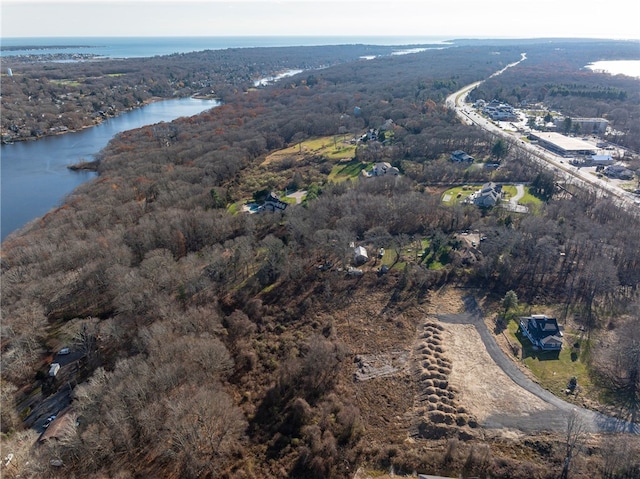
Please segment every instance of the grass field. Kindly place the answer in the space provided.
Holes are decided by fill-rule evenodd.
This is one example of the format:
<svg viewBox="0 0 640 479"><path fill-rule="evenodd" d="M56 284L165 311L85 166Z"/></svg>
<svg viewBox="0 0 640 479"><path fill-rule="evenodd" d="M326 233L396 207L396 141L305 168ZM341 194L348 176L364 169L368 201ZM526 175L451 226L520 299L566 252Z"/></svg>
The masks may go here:
<svg viewBox="0 0 640 479"><path fill-rule="evenodd" d="M461 186L452 188L447 190L443 193L442 198L443 203L449 205L453 205L461 202L467 198L471 194L479 189L479 187L470 186L464 185L466 186Z"/></svg>
<svg viewBox="0 0 640 479"><path fill-rule="evenodd" d="M587 363L588 343L586 339L580 339L579 333L571 331L565 331L563 349L559 352L547 352L536 350L525 336L518 331L517 319L510 321L505 332L511 342L521 348L521 359L542 386L557 395L561 395L571 377L576 377L581 390L580 394L589 396L592 392L593 387L590 377ZM576 343L579 347L575 347Z"/></svg>
<svg viewBox="0 0 640 479"><path fill-rule="evenodd" d="M277 151L267 156L263 164L264 165L290 158L303 157L307 155L314 155L321 156L330 160L338 161L348 159L352 159L355 155L356 146L350 144L344 143L345 136L329 136L305 140L301 143Z"/></svg>
<svg viewBox="0 0 640 479"><path fill-rule="evenodd" d="M352 160L347 162L343 161L335 165L329 175L328 180L336 183L350 179L354 179L358 177L363 169L370 169L373 163L365 163L358 160Z"/></svg>

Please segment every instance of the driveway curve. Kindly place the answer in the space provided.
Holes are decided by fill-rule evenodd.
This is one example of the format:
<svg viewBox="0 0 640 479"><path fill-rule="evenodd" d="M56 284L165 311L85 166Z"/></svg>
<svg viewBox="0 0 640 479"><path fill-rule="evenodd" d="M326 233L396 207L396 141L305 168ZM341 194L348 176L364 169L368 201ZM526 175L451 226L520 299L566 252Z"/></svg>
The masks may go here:
<svg viewBox="0 0 640 479"><path fill-rule="evenodd" d="M519 204L519 200L523 198L525 194L525 189L523 184L516 184L516 195L510 199L509 199L508 203L501 203L502 206L510 211L514 212L523 213L527 213L529 209L525 206Z"/></svg>
<svg viewBox="0 0 640 479"><path fill-rule="evenodd" d="M452 324L470 324L475 327L488 353L492 359L514 383L542 400L551 406L551 410L529 415L520 415L516 416L507 414L494 415L486 419L483 425L489 428L516 428L527 432L551 430L556 431L565 431L567 426L567 416L573 409L577 413L586 430L590 432L622 432L634 434L640 434L640 424L628 422L571 404L554 395L527 377L502 350L496 341L493 334L483 320L483 314L474 297L468 296L464 300L465 312L458 314L440 314L435 316L442 322Z"/></svg>

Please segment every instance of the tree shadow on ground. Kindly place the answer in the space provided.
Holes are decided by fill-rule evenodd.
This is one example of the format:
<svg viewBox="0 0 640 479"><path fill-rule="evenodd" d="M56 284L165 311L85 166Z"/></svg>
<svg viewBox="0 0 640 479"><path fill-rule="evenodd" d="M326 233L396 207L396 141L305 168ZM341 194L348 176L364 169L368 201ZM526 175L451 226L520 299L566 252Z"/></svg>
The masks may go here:
<svg viewBox="0 0 640 479"><path fill-rule="evenodd" d="M507 321L503 320L501 317L497 317L495 321L494 328L493 333L494 331L494 334L498 335L504 332L507 328Z"/></svg>

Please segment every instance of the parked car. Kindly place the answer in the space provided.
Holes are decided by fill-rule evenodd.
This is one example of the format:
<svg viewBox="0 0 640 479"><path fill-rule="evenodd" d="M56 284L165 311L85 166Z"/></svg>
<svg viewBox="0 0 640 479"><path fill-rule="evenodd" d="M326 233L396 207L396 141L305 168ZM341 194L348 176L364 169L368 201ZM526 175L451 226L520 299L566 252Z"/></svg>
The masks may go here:
<svg viewBox="0 0 640 479"><path fill-rule="evenodd" d="M49 416L44 422L42 426L45 429L49 427L51 423L55 420L57 416L55 415L51 415L53 416Z"/></svg>
<svg viewBox="0 0 640 479"><path fill-rule="evenodd" d="M58 352L59 355L65 355L70 354L70 349L67 347L60 349Z"/></svg>

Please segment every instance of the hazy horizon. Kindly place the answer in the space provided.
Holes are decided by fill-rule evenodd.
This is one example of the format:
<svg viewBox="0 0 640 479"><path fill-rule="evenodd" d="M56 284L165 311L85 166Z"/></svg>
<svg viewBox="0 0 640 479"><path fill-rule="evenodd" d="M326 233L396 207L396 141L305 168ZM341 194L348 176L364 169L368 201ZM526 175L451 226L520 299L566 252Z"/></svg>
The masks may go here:
<svg viewBox="0 0 640 479"><path fill-rule="evenodd" d="M169 37L295 36L316 37L346 36L361 37L445 37L453 39L516 39L559 38L633 40L640 39L638 24L640 4L619 0L608 1L606 8L589 6L578 0L555 2L551 0L487 0L480 2L453 0L447 2L399 0L394 3L362 0L323 1L315 0L190 0L185 2L161 0L137 0L126 2L119 0L3 0L1 5L2 21L2 38L69 37Z"/></svg>

